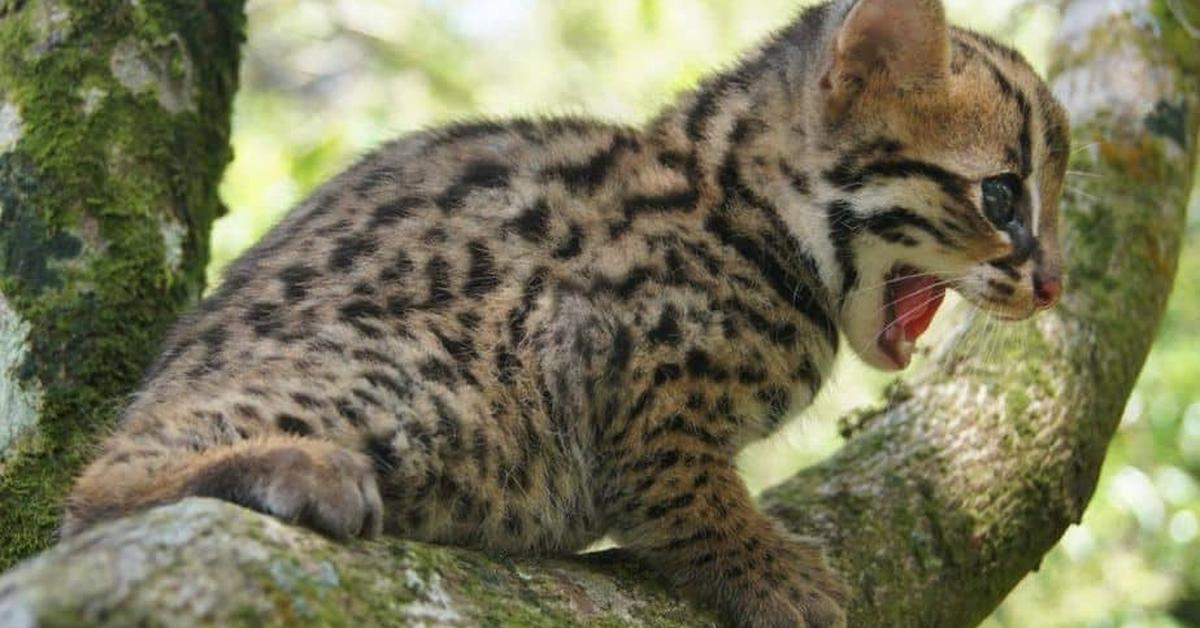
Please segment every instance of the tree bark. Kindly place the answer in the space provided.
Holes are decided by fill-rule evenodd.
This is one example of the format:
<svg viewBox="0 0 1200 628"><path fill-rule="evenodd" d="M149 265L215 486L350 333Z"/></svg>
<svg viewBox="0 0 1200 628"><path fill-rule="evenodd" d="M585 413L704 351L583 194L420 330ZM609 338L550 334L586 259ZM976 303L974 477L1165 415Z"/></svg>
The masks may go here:
<svg viewBox="0 0 1200 628"><path fill-rule="evenodd" d="M1200 126L1200 42L1194 36L1196 7L1177 0L1135 0L1119 3L1064 1L1064 18L1052 72L1054 88L1071 110L1078 149L1073 168L1095 175L1072 181L1063 209L1069 276L1068 295L1060 308L1027 324L995 328L981 353L968 320L941 345L929 367L891 390L886 405L845 419L848 444L834 457L765 494L765 506L798 532L827 540L834 563L852 583L851 626L970 626L982 620L1080 517L1092 495L1104 454L1151 344L1173 282L1196 155L1196 131ZM407 623L538 625L712 625L713 617L676 598L617 552L560 560L501 559L396 540L340 545L226 504L192 500L101 527L60 546L0 578L0 624L196 624Z"/></svg>
<svg viewBox="0 0 1200 628"><path fill-rule="evenodd" d="M54 537L63 496L74 473L88 457L99 430L110 425L123 396L131 390L154 355L163 327L202 292L211 224L221 210L216 188L231 154L229 143L231 103L235 92L244 19L240 0L144 0L140 2L101 2L78 0L0 0L0 569L47 547Z"/></svg>

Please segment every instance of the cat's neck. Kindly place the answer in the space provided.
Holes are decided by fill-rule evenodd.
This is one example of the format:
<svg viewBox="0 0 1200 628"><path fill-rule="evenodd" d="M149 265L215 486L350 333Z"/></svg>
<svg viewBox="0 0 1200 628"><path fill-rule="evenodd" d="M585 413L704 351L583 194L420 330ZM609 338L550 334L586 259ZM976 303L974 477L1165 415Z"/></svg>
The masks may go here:
<svg viewBox="0 0 1200 628"><path fill-rule="evenodd" d="M731 71L715 76L684 96L651 124L647 135L660 151L686 163L693 182L701 187L704 197L715 200L705 228L725 232L725 239L736 238L741 247L757 247L765 257L777 260L788 281L803 281L820 301L832 309L841 294L843 283L829 231L822 177L836 166L836 154L820 148L820 120L810 110L809 72L803 66L774 64L769 47Z"/></svg>

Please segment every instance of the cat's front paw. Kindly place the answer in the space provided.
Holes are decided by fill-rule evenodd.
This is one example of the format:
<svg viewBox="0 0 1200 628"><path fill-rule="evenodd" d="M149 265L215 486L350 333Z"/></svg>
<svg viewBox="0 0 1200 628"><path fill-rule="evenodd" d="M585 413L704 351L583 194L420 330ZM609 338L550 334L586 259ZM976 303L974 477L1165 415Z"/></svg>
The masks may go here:
<svg viewBox="0 0 1200 628"><path fill-rule="evenodd" d="M339 539L361 536L371 538L380 535L383 519L383 508L374 469L364 456L327 442L298 440L290 442L266 444L240 452L197 480L193 494L228 500L276 517L286 522L301 525Z"/></svg>
<svg viewBox="0 0 1200 628"><path fill-rule="evenodd" d="M839 577L829 567L820 549L812 544L789 537L764 556L758 570L750 570L744 575L743 591L730 610L730 618L735 625L756 628L798 627L807 628L846 628L847 620L844 605L847 598L846 588Z"/></svg>
<svg viewBox="0 0 1200 628"><path fill-rule="evenodd" d="M752 628L847 628L846 612L834 598L810 585L798 583L781 587L767 585L755 592L752 599L745 600L730 618L734 625Z"/></svg>

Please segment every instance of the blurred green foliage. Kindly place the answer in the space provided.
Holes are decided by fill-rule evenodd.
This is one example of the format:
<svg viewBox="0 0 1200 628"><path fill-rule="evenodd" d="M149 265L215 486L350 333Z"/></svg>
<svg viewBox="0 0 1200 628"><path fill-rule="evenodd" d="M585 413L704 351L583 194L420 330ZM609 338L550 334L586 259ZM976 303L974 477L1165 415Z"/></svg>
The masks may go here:
<svg viewBox="0 0 1200 628"><path fill-rule="evenodd" d="M250 0L250 37L234 122L235 159L221 190L231 211L214 229L211 278L316 186L368 150L405 132L458 119L526 114L582 113L629 122L642 121L709 70L730 63L739 52L796 13L797 0L473 0ZM985 625L989 627L1135 627L1200 626L1200 313L1200 203L1195 203L1176 293L1156 347L1130 403L1095 498L1084 519ZM888 380L848 358L814 408L779 437L748 451L742 465L753 487L761 489L832 452L840 442L832 416L874 400ZM1041 68L1058 15L1051 8L1024 0L948 0L954 22L990 32L1020 48Z"/></svg>

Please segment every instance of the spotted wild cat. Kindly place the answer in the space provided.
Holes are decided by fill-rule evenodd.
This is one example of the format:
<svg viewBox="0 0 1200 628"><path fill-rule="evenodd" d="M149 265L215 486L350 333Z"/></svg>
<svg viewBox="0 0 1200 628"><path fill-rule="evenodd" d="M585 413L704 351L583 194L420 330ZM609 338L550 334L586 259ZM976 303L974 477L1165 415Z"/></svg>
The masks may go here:
<svg viewBox="0 0 1200 628"><path fill-rule="evenodd" d="M948 26L938 0L839 0L811 8L731 70L712 77L642 128L574 118L480 122L411 135L385 146L318 190L232 267L220 289L181 322L103 452L78 480L67 506L66 532L191 495L221 498L339 537L381 533L515 554L571 553L608 533L692 596L714 603L733 623L750 626L840 626L850 574L834 575L814 542L797 539L759 512L732 462L739 449L776 431L791 410L806 406L821 387L843 335L860 358L881 369L903 369L949 287L1003 319L1021 319L1055 303L1062 289L1056 212L1068 154L1067 123L1060 105L1019 54L984 37Z"/></svg>

